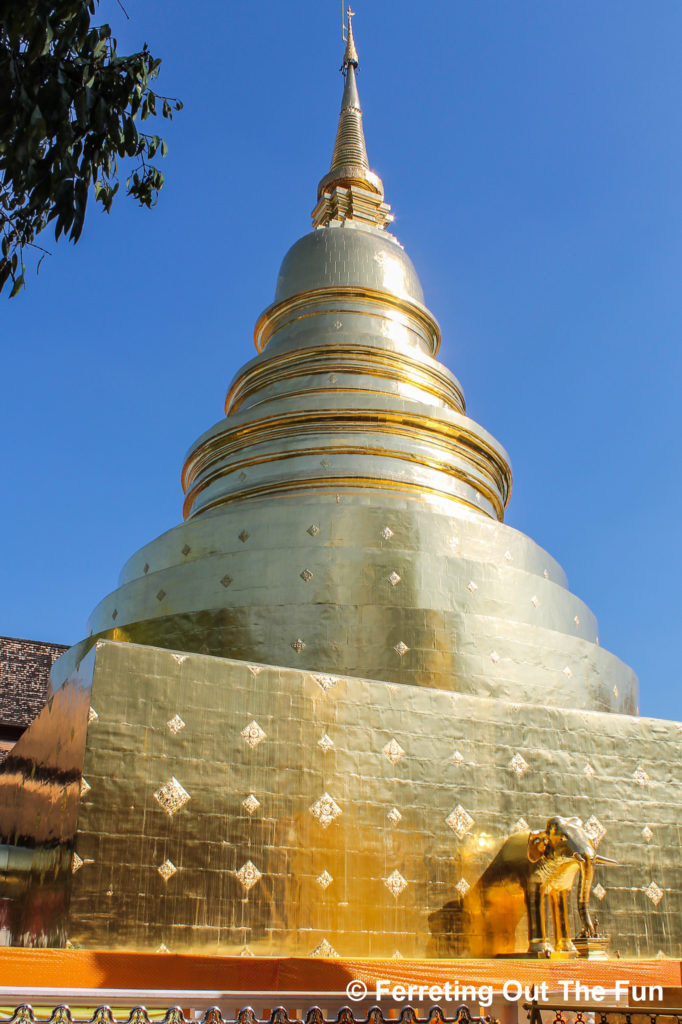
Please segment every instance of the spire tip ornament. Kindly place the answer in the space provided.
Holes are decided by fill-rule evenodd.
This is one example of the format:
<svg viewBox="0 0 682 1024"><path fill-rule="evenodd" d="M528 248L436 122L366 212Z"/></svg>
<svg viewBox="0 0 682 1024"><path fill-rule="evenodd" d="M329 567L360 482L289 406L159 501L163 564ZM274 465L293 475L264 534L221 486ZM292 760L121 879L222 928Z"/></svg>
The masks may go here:
<svg viewBox="0 0 682 1024"><path fill-rule="evenodd" d="M347 69L351 64L356 70L359 64L357 51L355 45L352 24L352 19L355 15L349 5L346 12L347 16L346 45L341 71L345 73Z"/></svg>

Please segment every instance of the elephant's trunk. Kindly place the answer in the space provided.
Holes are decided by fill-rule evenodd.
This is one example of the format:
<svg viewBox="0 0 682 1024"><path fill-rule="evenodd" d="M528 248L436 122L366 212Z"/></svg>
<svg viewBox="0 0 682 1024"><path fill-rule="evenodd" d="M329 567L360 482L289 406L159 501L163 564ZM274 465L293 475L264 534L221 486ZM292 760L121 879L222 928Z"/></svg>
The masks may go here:
<svg viewBox="0 0 682 1024"><path fill-rule="evenodd" d="M592 858L586 857L580 864L580 884L578 894L578 912L582 928L581 935L588 937L593 937L596 933L595 928L590 916L589 909L589 903L594 871L594 864Z"/></svg>

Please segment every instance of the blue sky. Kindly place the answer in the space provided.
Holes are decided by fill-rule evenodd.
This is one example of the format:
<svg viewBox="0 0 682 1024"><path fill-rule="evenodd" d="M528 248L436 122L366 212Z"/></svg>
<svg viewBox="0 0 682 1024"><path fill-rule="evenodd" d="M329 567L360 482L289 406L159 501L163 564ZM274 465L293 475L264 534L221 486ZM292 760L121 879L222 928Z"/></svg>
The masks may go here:
<svg viewBox="0 0 682 1024"><path fill-rule="evenodd" d="M441 357L463 383L470 415L494 434L511 454L515 483L506 521L546 547L565 567L572 588L599 617L601 642L631 665L640 676L642 713L682 719L679 617L682 592L680 441L682 206L681 6L678 1L576 0L435 0L422 4L357 0L355 26L361 65L359 83L370 162L382 177L396 217L394 229L418 268L428 303L444 330ZM115 586L120 567L133 551L181 519L180 470L186 448L221 415L226 389L236 368L253 355L253 322L272 298L279 263L288 246L309 228L317 181L328 169L341 94L340 4L335 0L236 4L206 0L191 9L175 0L127 0L129 23L113 0L104 0L99 13L114 26L122 53L148 42L163 62L158 91L183 98L185 109L167 129L166 187L152 213L119 198L109 218L93 207L78 247L43 239L54 252L20 298L2 302L3 398L0 408L3 448L1 634L65 642L79 640L92 607Z"/></svg>

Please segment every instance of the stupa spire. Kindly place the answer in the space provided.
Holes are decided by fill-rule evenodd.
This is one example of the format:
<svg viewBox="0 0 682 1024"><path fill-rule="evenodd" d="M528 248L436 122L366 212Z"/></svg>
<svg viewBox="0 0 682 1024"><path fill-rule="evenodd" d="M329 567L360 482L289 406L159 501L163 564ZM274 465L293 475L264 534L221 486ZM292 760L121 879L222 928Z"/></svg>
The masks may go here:
<svg viewBox="0 0 682 1024"><path fill-rule="evenodd" d="M345 81L337 132L329 172L318 185L318 204L312 214L314 227L319 227L354 219L383 227L393 219L389 212L390 208L384 201L384 192L382 180L370 170L362 121L362 113L355 74L359 64L352 24L353 13L348 6L346 45L341 69Z"/></svg>
<svg viewBox="0 0 682 1024"><path fill-rule="evenodd" d="M345 78L345 84L336 138L331 163L331 172L349 165L359 165L369 172L369 166L362 122L362 114L356 82L356 70L359 63L353 35L352 24L353 11L348 7L348 23L346 49L341 70Z"/></svg>

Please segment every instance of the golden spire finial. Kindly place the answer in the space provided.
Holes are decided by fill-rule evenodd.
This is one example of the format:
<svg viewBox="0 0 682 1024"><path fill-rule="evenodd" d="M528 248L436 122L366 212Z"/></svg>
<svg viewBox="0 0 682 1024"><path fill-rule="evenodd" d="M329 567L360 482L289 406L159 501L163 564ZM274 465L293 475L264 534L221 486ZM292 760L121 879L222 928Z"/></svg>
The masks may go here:
<svg viewBox="0 0 682 1024"><path fill-rule="evenodd" d="M346 46L341 70L345 76L345 81L338 126L330 170L318 185L318 204L313 212L313 224L317 227L353 220L382 227L393 219L389 212L390 208L384 201L383 185L380 178L370 170L363 129L361 107L356 84L356 72L358 61L352 25L353 12L349 6L347 10L347 25Z"/></svg>
<svg viewBox="0 0 682 1024"><path fill-rule="evenodd" d="M350 64L357 68L359 62L354 40L352 25L352 19L355 13L351 9L349 4L347 11L347 22L346 45L342 68L344 71Z"/></svg>

